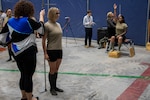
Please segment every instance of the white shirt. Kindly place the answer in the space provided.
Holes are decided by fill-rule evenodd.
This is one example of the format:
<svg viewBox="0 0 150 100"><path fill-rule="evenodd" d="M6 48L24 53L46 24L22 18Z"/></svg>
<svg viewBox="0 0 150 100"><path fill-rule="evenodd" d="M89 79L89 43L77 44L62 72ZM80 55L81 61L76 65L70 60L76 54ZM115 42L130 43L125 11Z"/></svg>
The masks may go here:
<svg viewBox="0 0 150 100"><path fill-rule="evenodd" d="M84 16L83 20L83 24L85 28L92 28L93 24L94 26L93 17L91 16L88 15Z"/></svg>

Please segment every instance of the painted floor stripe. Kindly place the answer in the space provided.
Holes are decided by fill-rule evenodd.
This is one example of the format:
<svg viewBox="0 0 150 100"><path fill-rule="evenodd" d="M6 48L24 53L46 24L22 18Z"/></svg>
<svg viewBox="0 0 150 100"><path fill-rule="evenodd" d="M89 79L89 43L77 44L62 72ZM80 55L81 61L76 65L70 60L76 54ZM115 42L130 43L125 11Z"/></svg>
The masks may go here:
<svg viewBox="0 0 150 100"><path fill-rule="evenodd" d="M136 79L122 94L116 99L119 100L138 100L139 98L150 83L150 80ZM149 66L148 69L144 70L146 71L140 76L146 76L144 77L149 76L150 76L150 64L146 63L142 63L142 65L148 65Z"/></svg>
<svg viewBox="0 0 150 100"><path fill-rule="evenodd" d="M87 73L83 73L69 72L57 72L60 74L72 75L83 76L97 76L106 77L110 77L123 78L130 78L128 79L134 78L139 79L150 80L150 76L136 76L122 75L118 75L104 74L99 74ZM19 72L19 70L9 69L0 69L0 71L13 72ZM49 72L40 71L36 71L36 73L42 73L40 74L47 73Z"/></svg>

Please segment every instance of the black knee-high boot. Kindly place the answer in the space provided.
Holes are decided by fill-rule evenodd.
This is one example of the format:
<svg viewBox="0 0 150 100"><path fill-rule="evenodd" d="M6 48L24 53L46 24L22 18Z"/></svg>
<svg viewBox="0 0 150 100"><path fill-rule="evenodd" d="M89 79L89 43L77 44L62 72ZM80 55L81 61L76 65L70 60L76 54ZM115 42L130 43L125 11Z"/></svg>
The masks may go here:
<svg viewBox="0 0 150 100"><path fill-rule="evenodd" d="M57 79L58 73L53 74L55 75L55 83L54 88L55 86L55 91L62 92L63 92L63 90L57 87Z"/></svg>
<svg viewBox="0 0 150 100"><path fill-rule="evenodd" d="M57 95L57 94L55 90L55 74L50 74L49 72L49 80L51 88L50 89L50 93L53 95Z"/></svg>

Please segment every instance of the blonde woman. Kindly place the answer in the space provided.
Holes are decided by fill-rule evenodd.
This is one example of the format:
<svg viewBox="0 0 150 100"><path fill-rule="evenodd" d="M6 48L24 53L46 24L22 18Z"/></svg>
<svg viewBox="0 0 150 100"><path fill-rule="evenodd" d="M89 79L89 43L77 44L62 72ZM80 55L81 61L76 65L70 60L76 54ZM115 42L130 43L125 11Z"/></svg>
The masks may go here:
<svg viewBox="0 0 150 100"><path fill-rule="evenodd" d="M48 20L45 24L44 27L45 25L45 33L42 39L42 42L44 54L45 58L48 62L50 69L49 75L48 78L49 76L50 88L51 86L50 91L50 93L53 95L57 95L57 92L63 92L63 90L58 88L56 85L56 84L58 73L59 68L62 61L62 54L63 56L62 47L62 29L60 25L57 21L58 20L60 15L60 11L59 9L55 7L51 7L48 12ZM47 43L46 45L46 41L47 39Z"/></svg>
<svg viewBox="0 0 150 100"><path fill-rule="evenodd" d="M116 32L115 34L116 22L114 20L114 14L115 13L109 12L107 14L107 27L108 35L107 33L108 38L111 38L111 36L115 36Z"/></svg>

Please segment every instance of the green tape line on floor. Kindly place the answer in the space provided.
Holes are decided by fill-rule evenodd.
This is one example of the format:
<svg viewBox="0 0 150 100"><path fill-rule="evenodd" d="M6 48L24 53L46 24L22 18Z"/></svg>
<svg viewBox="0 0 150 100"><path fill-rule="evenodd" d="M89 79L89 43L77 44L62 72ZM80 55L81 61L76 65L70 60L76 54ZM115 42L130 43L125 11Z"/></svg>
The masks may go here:
<svg viewBox="0 0 150 100"><path fill-rule="evenodd" d="M147 79L150 80L150 76L133 76L121 75L117 75L103 74L99 74L87 73L83 73L69 72L59 72L59 74L73 75L84 76L96 76L107 77L111 77L124 78L134 78L139 79L139 78L143 79ZM19 72L19 70L9 69L0 69L1 73L2 71L13 72ZM36 73L45 73L44 71L36 71ZM46 72L46 74L47 73L49 72Z"/></svg>

